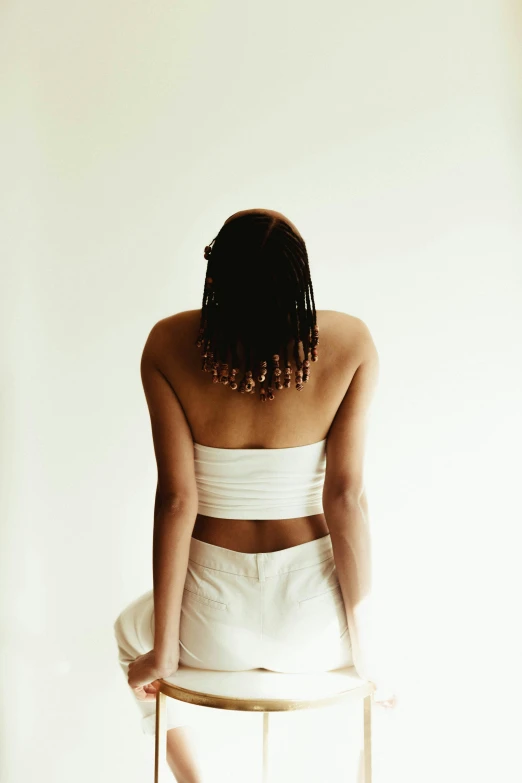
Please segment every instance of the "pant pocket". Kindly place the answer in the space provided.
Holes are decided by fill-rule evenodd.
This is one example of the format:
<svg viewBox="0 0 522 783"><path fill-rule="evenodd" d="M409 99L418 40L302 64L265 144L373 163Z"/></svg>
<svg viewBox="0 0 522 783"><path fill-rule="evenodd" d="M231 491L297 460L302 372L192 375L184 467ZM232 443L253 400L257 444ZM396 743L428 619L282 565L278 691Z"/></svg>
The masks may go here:
<svg viewBox="0 0 522 783"><path fill-rule="evenodd" d="M302 599L298 601L299 609L305 610L312 607L341 602L342 604L343 600L340 584L337 584L332 587L323 590L319 593Z"/></svg>
<svg viewBox="0 0 522 783"><path fill-rule="evenodd" d="M195 590L184 587L183 601L193 601L219 610L226 611L228 607L227 603L211 598L199 592L195 592Z"/></svg>
<svg viewBox="0 0 522 783"><path fill-rule="evenodd" d="M317 618L317 622L322 623L326 623L331 622L336 629L336 633L339 639L343 638L348 632L348 626L347 619L341 587L338 581L332 586L324 588L318 592L303 598L298 601L298 615L301 617Z"/></svg>
<svg viewBox="0 0 522 783"><path fill-rule="evenodd" d="M196 602L221 611L228 611L231 597L230 592L228 588L227 573L203 566L193 561L189 560L184 586L183 597L183 601L189 603Z"/></svg>

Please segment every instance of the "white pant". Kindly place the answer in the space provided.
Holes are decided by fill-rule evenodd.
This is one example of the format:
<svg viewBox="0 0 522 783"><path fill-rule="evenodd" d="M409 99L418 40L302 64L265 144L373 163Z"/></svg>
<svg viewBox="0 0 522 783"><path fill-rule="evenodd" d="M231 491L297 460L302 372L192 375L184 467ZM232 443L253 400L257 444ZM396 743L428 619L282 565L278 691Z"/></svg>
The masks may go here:
<svg viewBox="0 0 522 783"><path fill-rule="evenodd" d="M220 547L192 538L180 617L180 664L191 667L227 671L235 671L259 668L282 672L326 671L354 664L345 610L333 556L330 534L316 540L278 551L266 553L242 553ZM114 625L120 664L126 678L129 663L154 647L154 620L153 591L150 590L135 600L120 613ZM194 706L169 698L167 702L167 729L192 723ZM155 702L135 700L142 714L142 731L147 734L155 733Z"/></svg>

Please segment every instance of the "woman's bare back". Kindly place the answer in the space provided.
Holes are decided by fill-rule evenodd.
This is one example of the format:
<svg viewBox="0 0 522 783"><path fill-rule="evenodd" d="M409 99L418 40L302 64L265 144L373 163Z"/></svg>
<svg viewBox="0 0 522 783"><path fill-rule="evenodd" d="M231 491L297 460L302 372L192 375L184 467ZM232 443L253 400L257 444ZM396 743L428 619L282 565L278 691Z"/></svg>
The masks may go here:
<svg viewBox="0 0 522 783"><path fill-rule="evenodd" d="M162 360L161 370L174 390L183 409L195 442L206 446L222 448L285 448L315 443L326 437L361 359L358 319L345 313L331 310L316 310L320 341L318 362L311 362L309 380L300 392L293 387L275 391L275 400L259 401L257 387L252 394L241 394L225 385L213 384L209 373L202 372L201 350L195 344L200 323L201 309L182 312L163 320L164 327L169 333L166 343L173 348ZM198 514L193 533L194 538L219 546L241 552L269 552L294 546L329 534L323 513L300 518L269 520L245 520L214 518Z"/></svg>

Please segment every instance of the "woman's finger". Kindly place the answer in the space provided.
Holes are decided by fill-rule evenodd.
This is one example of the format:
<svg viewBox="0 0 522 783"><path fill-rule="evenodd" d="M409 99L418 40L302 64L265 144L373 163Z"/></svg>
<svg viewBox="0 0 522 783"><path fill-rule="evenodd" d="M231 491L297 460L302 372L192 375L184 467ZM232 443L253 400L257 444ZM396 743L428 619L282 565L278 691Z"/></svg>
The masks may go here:
<svg viewBox="0 0 522 783"><path fill-rule="evenodd" d="M144 690L141 686L136 686L138 687L133 688L136 698L141 701L151 701L156 699L156 693L150 693Z"/></svg>

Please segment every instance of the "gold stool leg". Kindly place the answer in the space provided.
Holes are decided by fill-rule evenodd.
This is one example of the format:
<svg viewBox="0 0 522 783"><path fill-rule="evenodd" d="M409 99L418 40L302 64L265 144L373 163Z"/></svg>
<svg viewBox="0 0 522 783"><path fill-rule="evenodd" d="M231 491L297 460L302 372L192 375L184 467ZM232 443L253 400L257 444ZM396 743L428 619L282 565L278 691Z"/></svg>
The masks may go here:
<svg viewBox="0 0 522 783"><path fill-rule="evenodd" d="M264 711L263 716L263 756L262 779L262 783L268 783L269 767L268 749L269 731L269 713Z"/></svg>
<svg viewBox="0 0 522 783"><path fill-rule="evenodd" d="M155 760L154 783L166 783L167 777L166 737L166 702L167 696L159 690L156 692L156 712L155 735Z"/></svg>
<svg viewBox="0 0 522 783"><path fill-rule="evenodd" d="M364 698L363 709L364 722L363 733L363 763L364 775L363 777L364 783L371 783L372 776L371 761L372 754L371 739L371 719L372 699L371 694Z"/></svg>

